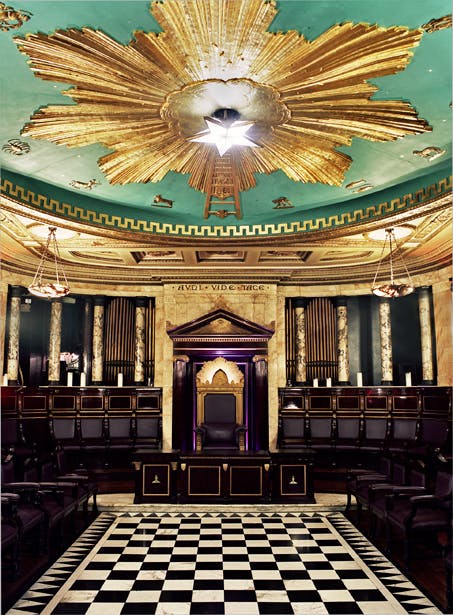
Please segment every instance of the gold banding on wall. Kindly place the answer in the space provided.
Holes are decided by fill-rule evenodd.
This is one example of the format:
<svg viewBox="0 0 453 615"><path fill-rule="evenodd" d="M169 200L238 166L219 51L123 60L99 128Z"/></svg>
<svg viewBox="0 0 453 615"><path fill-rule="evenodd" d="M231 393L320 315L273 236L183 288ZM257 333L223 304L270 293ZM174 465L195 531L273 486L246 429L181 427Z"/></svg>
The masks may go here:
<svg viewBox="0 0 453 615"><path fill-rule="evenodd" d="M105 320L104 379L105 384L115 385L119 382L126 384L134 384L135 350L135 304L137 300L130 298L117 297L110 300L106 306ZM154 326L155 318L153 298L140 298L145 309L144 344L144 363L143 368L144 380L141 384L151 384L154 380ZM122 378L118 379L118 374L122 374Z"/></svg>
<svg viewBox="0 0 453 615"><path fill-rule="evenodd" d="M285 320L286 332L286 363L287 381L292 383L301 382L300 373L305 374L304 383L312 383L314 379L323 380L330 378L335 382L338 373L337 356L336 313L333 301L329 298L315 298L311 299L297 298L288 298L286 302ZM301 363L305 369L300 370ZM302 332L301 327L305 328Z"/></svg>

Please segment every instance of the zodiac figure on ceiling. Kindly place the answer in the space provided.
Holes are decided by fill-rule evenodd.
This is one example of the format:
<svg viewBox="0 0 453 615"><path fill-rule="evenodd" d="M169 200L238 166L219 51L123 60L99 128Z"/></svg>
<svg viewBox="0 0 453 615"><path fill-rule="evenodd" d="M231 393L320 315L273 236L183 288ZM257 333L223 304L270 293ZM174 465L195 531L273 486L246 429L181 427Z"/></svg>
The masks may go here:
<svg viewBox="0 0 453 615"><path fill-rule="evenodd" d="M155 206L160 207L172 208L173 204L174 201L172 200L167 199L163 197L159 194L154 196L154 199L152 204Z"/></svg>
<svg viewBox="0 0 453 615"><path fill-rule="evenodd" d="M222 209L218 210L209 210L208 214L213 215L214 215L222 219L223 219L230 215L237 215L235 211L230 211L225 209Z"/></svg>
<svg viewBox="0 0 453 615"><path fill-rule="evenodd" d="M294 206L290 200L286 197L281 196L271 201L276 205L273 209L280 209L293 208Z"/></svg>
<svg viewBox="0 0 453 615"><path fill-rule="evenodd" d="M440 30L450 28L452 27L452 16L453 15L449 14L442 17L436 19L434 18L428 22L422 25L421 27L425 32L430 33Z"/></svg>
<svg viewBox="0 0 453 615"><path fill-rule="evenodd" d="M445 150L435 146L429 146L421 150L413 150L413 154L419 157L427 159L429 162L439 157L445 153Z"/></svg>
<svg viewBox="0 0 453 615"><path fill-rule="evenodd" d="M0 31L7 31L13 29L18 29L22 26L24 22L28 21L32 15L32 13L28 11L14 9L13 7L9 6L2 2L0 2Z"/></svg>
<svg viewBox="0 0 453 615"><path fill-rule="evenodd" d="M7 152L13 155L19 156L30 152L30 146L29 144L18 139L10 139L7 143L2 146L2 150Z"/></svg>
<svg viewBox="0 0 453 615"><path fill-rule="evenodd" d="M86 189L90 190L101 183L94 179L91 179L86 182L76 180L72 180L70 183L71 186L78 189Z"/></svg>

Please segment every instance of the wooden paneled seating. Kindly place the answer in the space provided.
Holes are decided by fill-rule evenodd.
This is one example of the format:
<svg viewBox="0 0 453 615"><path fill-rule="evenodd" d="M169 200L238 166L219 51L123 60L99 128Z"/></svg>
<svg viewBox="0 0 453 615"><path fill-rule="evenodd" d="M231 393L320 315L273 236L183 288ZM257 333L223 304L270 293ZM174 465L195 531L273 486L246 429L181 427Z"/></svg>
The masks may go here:
<svg viewBox="0 0 453 615"><path fill-rule="evenodd" d="M361 389L349 387L336 389L290 388L279 389L279 413L278 446L279 450L289 450L309 447L317 452L317 466L335 465L347 467L364 466L375 467L378 459L384 452L419 459L428 464L435 463L439 455L451 455L451 389L433 387L404 389L398 388L372 389Z"/></svg>
<svg viewBox="0 0 453 615"><path fill-rule="evenodd" d="M64 451L71 467L92 470L103 468L130 468L132 455L136 449L161 450L162 428L161 389L126 387L122 388L72 387L2 387L2 458L13 453L20 475L24 459L36 457L42 462L48 461L51 451Z"/></svg>

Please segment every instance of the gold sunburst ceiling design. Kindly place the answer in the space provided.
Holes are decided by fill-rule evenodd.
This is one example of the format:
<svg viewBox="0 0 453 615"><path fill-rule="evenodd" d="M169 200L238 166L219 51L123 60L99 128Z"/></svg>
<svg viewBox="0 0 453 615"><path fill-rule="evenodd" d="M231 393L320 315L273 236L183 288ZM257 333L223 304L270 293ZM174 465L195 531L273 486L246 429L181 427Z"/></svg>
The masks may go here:
<svg viewBox="0 0 453 615"><path fill-rule="evenodd" d="M254 173L270 173L280 168L291 180L340 185L352 159L336 148L349 145L353 137L384 142L431 129L408 102L397 100L371 100L378 88L367 80L404 71L423 31L348 22L336 25L311 42L295 31L273 33L266 31L277 13L275 3L261 0L167 0L152 4L152 14L164 31L160 33L135 32L135 39L124 46L102 32L88 28L60 30L51 35L39 33L15 39L20 51L29 56L32 70L41 79L72 84L72 88L63 92L77 104L49 106L38 110L21 134L76 148L99 142L113 151L97 161L111 184L160 181L169 171L190 174L189 185L206 193L218 154L211 145L188 140L206 127L204 118L220 107L236 108L243 120L253 122L249 135L260 147L231 149L238 172L239 191L244 191L255 185Z"/></svg>

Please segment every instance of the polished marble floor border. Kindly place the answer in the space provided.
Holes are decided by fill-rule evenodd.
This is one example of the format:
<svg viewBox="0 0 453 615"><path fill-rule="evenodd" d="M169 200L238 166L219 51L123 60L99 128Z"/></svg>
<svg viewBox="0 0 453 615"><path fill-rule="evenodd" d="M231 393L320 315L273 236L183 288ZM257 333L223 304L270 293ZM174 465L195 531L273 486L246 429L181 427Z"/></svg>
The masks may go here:
<svg viewBox="0 0 453 615"><path fill-rule="evenodd" d="M112 512L102 512L96 520L64 554L24 595L8 612L7 615L34 615L51 613L59 598L58 593L71 579L76 577L81 564L91 557L91 553L105 538L120 519L152 517L232 517L260 516L260 511L236 512L228 508L215 511L196 512L187 507L179 507L179 511L163 512L120 511ZM362 568L368 570L370 577L375 576L389 594L402 608L404 613L434 615L442 612L410 581L346 519L342 513L337 511L290 512L282 511L280 507L268 507L265 516L285 517L292 516L296 518L308 519L312 517L322 516L359 562Z"/></svg>

